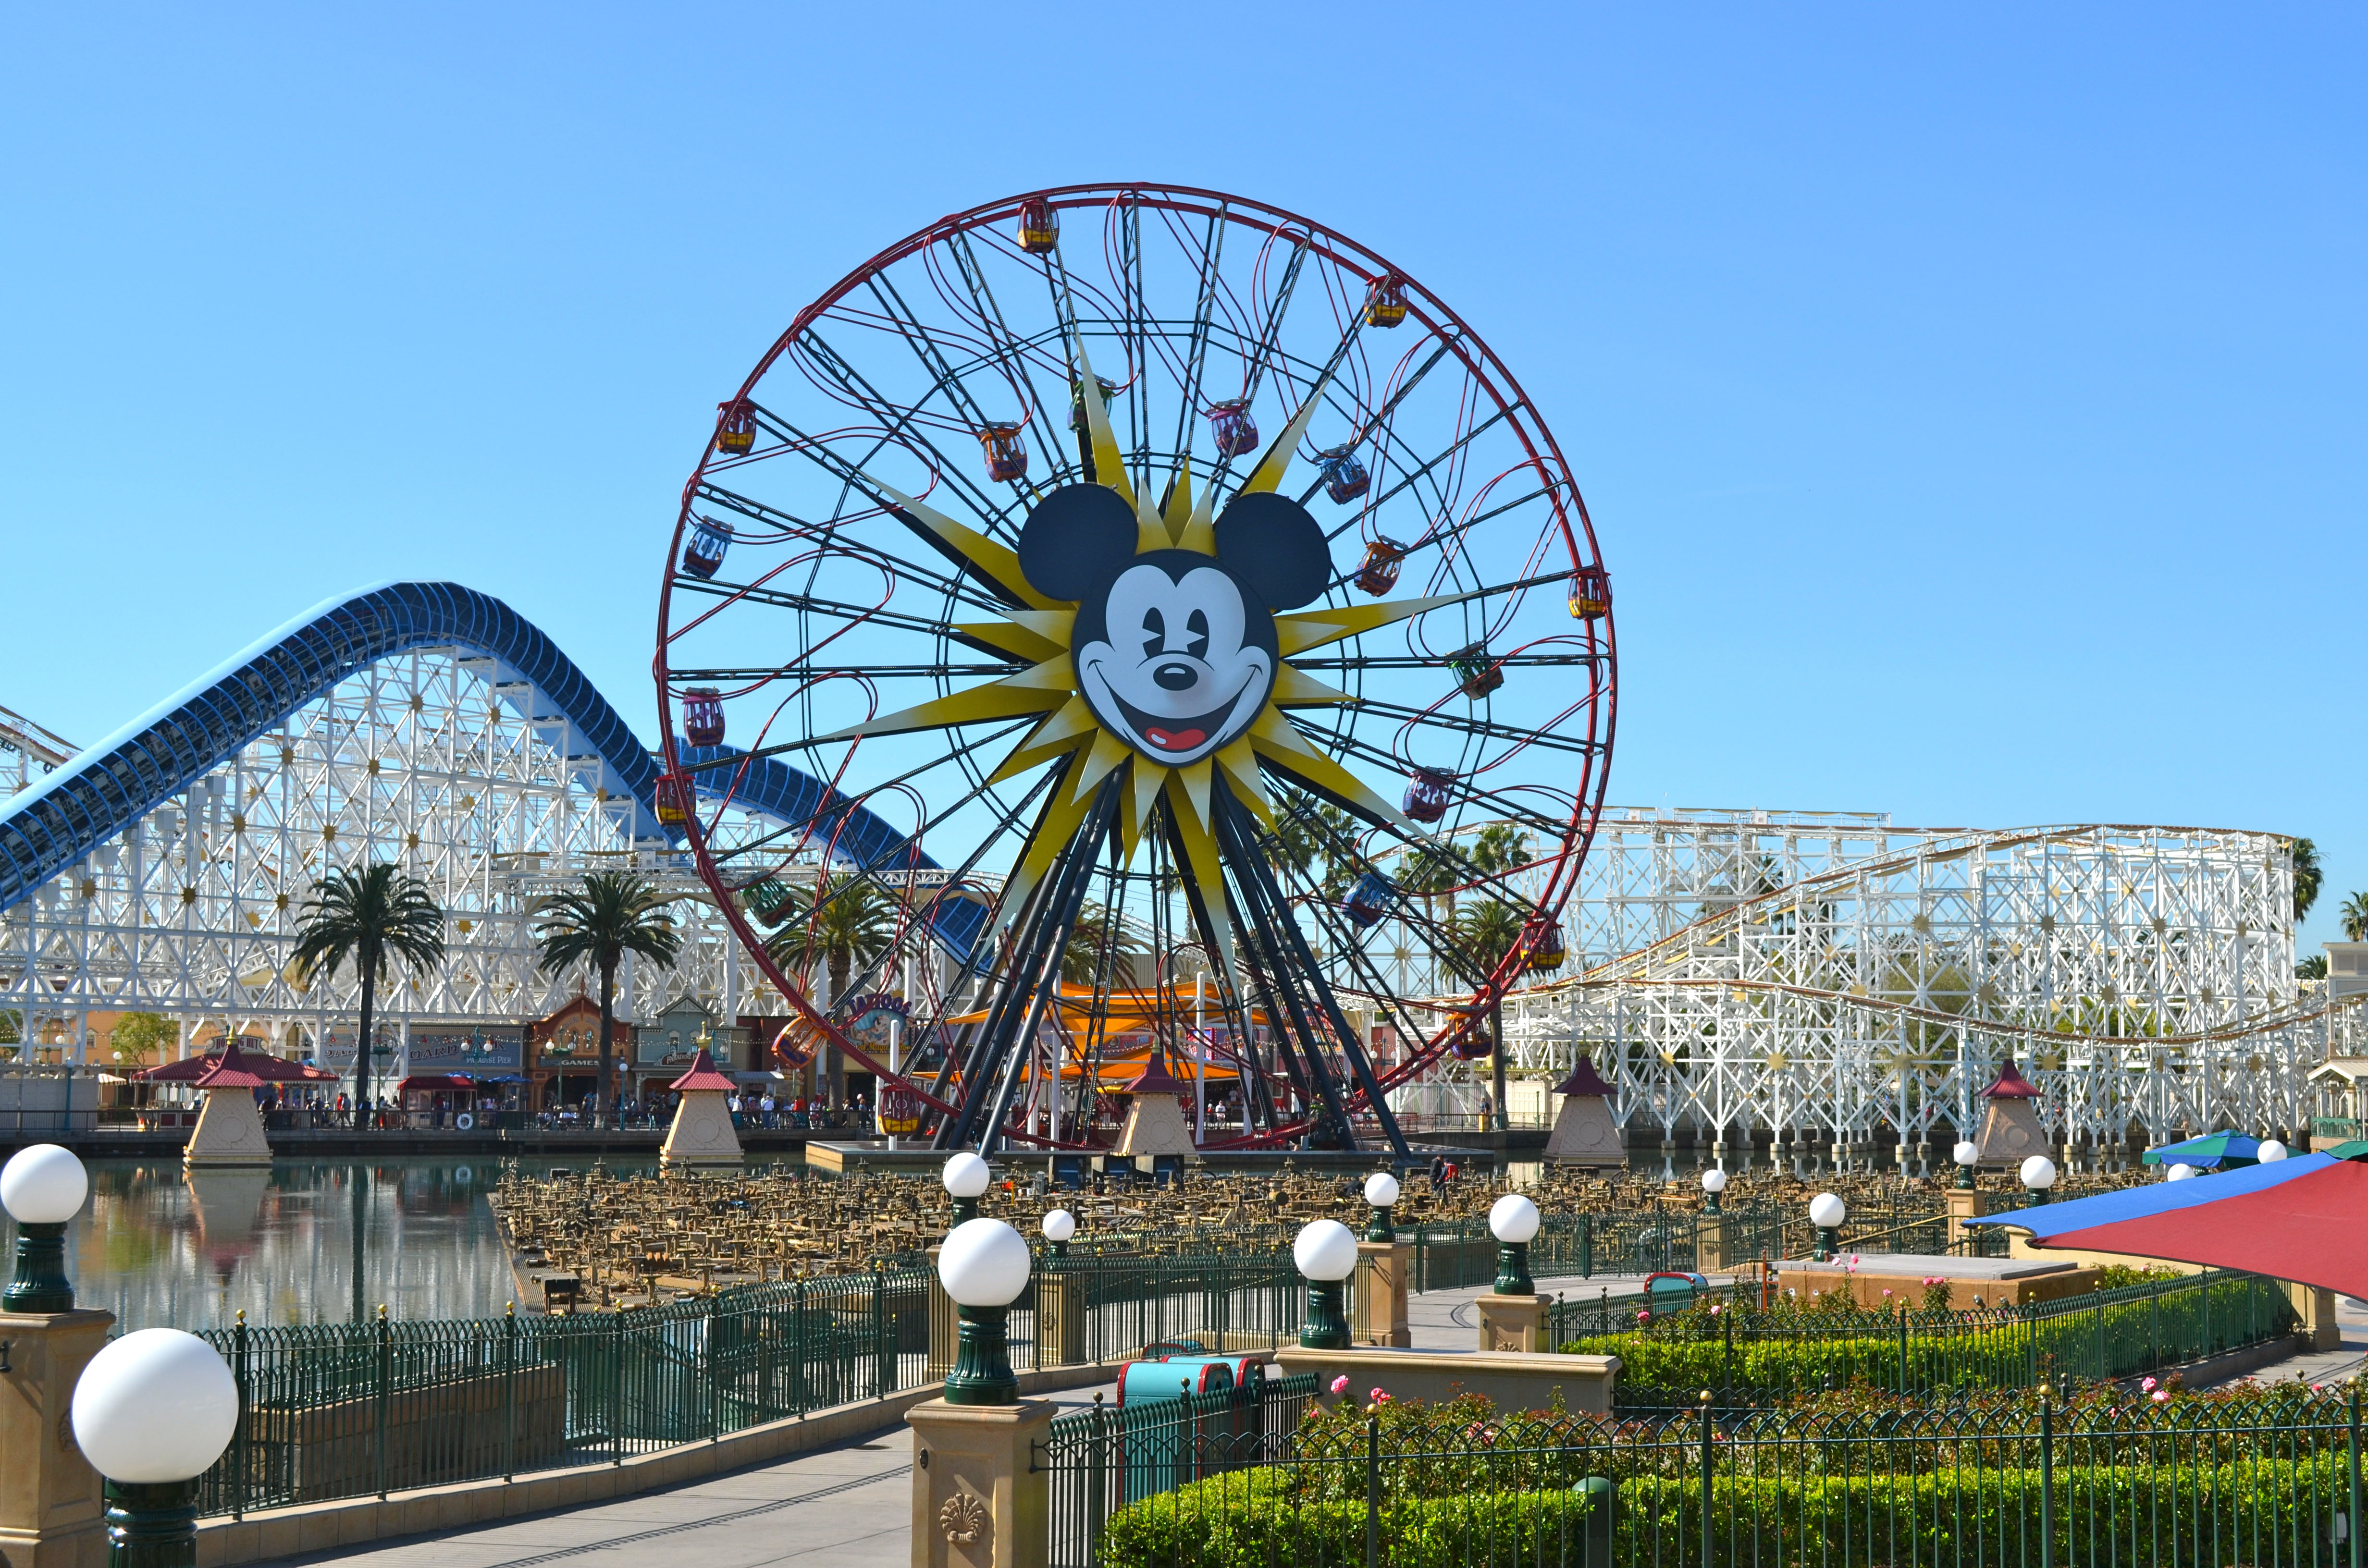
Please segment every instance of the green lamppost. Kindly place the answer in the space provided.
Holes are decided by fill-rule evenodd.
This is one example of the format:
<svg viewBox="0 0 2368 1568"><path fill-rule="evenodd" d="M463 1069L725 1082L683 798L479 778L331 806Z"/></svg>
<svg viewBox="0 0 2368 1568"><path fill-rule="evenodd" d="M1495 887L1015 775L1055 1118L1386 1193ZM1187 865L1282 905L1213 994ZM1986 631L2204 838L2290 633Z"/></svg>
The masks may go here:
<svg viewBox="0 0 2368 1568"><path fill-rule="evenodd" d="M1979 1145L1969 1140L1961 1140L1955 1144L1952 1152L1957 1169L1955 1186L1958 1190L1970 1191L1975 1189L1975 1169L1980 1157Z"/></svg>
<svg viewBox="0 0 2368 1568"><path fill-rule="evenodd" d="M79 1159L70 1151L54 1144L36 1144L17 1152L0 1170L0 1204L18 1223L18 1236L14 1277L0 1297L0 1310L14 1313L61 1313L74 1310L74 1290L64 1269L64 1236L68 1222L81 1208L88 1193L88 1177Z"/></svg>
<svg viewBox="0 0 2368 1568"><path fill-rule="evenodd" d="M941 1180L945 1189L953 1199L954 1221L957 1226L978 1217L978 1201L990 1185L991 1172L986 1161L975 1153L964 1151L950 1154L942 1169Z"/></svg>
<svg viewBox="0 0 2368 1568"><path fill-rule="evenodd" d="M1308 1314L1299 1340L1303 1347L1316 1349L1346 1349L1350 1347L1350 1335L1345 1314L1344 1282L1356 1267L1359 1255L1355 1234L1336 1220L1316 1220L1303 1227L1294 1241L1293 1255L1297 1267L1309 1283Z"/></svg>
<svg viewBox="0 0 2368 1568"><path fill-rule="evenodd" d="M74 1440L88 1461L107 1480L106 1520L110 1568L195 1568L197 1547L197 1478L211 1467L229 1445L239 1417L240 1397L230 1368L210 1345L180 1330L160 1328L136 1331L106 1346L85 1367L73 1394L70 1415Z"/></svg>
<svg viewBox="0 0 2368 1568"><path fill-rule="evenodd" d="M1056 1209L1047 1212L1041 1222L1042 1233L1048 1243L1048 1261L1056 1265L1065 1260L1065 1247L1076 1231L1076 1220L1068 1210Z"/></svg>
<svg viewBox="0 0 2368 1568"><path fill-rule="evenodd" d="M1000 1220L980 1218L967 1221L952 1229L940 1248L936 1267L942 1287L957 1305L960 1324L956 1364L944 1383L946 1403L967 1405L1007 1405L1018 1402L1018 1381L1008 1360L1008 1315L1009 1305L1026 1288L1032 1267L1028 1244L1019 1232Z"/></svg>
<svg viewBox="0 0 2368 1568"><path fill-rule="evenodd" d="M1528 1245L1540 1229L1542 1217L1534 1202L1521 1194L1506 1194L1493 1204L1488 1220L1491 1232L1499 1244L1498 1270L1494 1291L1500 1296L1535 1294L1535 1287L1528 1267Z"/></svg>
<svg viewBox="0 0 2368 1568"><path fill-rule="evenodd" d="M1371 1243L1394 1244L1395 1240L1392 1221L1392 1210L1401 1194L1401 1185L1394 1175L1385 1171L1375 1173L1368 1177L1363 1187L1363 1196L1372 1210L1372 1219L1364 1239Z"/></svg>
<svg viewBox="0 0 2368 1568"><path fill-rule="evenodd" d="M2028 1194L2025 1207L2038 1207L2049 1201L2049 1189L2057 1178L2057 1168L2052 1160L2042 1154L2033 1154L2021 1163L2019 1173Z"/></svg>
<svg viewBox="0 0 2368 1568"><path fill-rule="evenodd" d="M1846 1222L1847 1208L1842 1199L1830 1192L1823 1192L1814 1198L1809 1207L1809 1217L1817 1237L1812 1256L1814 1261L1831 1262L1839 1251L1841 1226Z"/></svg>

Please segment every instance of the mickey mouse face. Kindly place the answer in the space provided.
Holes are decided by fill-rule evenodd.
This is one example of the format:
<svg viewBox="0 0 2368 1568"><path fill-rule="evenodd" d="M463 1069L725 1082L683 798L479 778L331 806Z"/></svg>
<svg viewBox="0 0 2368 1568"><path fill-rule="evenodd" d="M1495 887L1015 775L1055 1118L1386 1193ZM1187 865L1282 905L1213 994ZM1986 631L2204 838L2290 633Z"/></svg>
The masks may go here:
<svg viewBox="0 0 2368 1568"><path fill-rule="evenodd" d="M1133 511L1109 488L1076 483L1053 492L1032 512L1018 541L1021 571L1038 592L1078 603L1071 646L1081 694L1103 727L1154 760L1174 767L1198 762L1248 730L1271 695L1280 661L1272 611L1303 606L1319 595L1331 576L1328 550L1314 517L1293 501L1268 493L1236 496L1215 523L1216 555L1172 548L1135 554L1138 527Z"/></svg>

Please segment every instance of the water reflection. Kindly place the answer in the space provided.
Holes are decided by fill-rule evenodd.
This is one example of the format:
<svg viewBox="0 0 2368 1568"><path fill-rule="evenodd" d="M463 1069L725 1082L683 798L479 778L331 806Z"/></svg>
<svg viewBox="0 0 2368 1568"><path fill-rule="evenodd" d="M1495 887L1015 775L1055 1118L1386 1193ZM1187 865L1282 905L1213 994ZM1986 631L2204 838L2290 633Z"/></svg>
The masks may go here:
<svg viewBox="0 0 2368 1568"><path fill-rule="evenodd" d="M268 1170L211 1171L185 1176L177 1162L91 1161L92 1200L68 1229L68 1259L79 1305L112 1311L124 1329L161 1326L198 1329L229 1325L242 1309L255 1325L348 1321L372 1315L381 1301L395 1318L496 1316L517 1293L484 1194L499 1174L493 1164L425 1158L278 1163ZM0 1239L13 1255L14 1226L0 1221Z"/></svg>

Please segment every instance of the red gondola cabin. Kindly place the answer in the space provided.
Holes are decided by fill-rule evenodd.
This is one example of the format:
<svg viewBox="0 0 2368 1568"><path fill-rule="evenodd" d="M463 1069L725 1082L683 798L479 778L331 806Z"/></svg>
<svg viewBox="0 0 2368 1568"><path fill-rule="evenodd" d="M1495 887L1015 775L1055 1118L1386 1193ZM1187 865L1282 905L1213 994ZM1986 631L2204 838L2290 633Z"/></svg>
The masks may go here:
<svg viewBox="0 0 2368 1568"><path fill-rule="evenodd" d="M696 686L684 691L684 733L693 745L704 748L721 745L725 735L725 718L721 705L719 689Z"/></svg>
<svg viewBox="0 0 2368 1568"><path fill-rule="evenodd" d="M1535 918L1526 924L1521 935L1521 945L1524 956L1524 968L1531 971L1548 971L1561 968L1567 958L1562 928L1558 922Z"/></svg>
<svg viewBox="0 0 2368 1568"><path fill-rule="evenodd" d="M1401 324L1408 313L1404 280L1395 275L1386 275L1373 280L1369 290L1363 316L1368 324L1382 328L1393 328Z"/></svg>
<svg viewBox="0 0 2368 1568"><path fill-rule="evenodd" d="M1245 402L1232 401L1215 404L1209 412L1217 452L1221 458L1231 459L1254 451L1258 442L1258 434L1252 413Z"/></svg>
<svg viewBox="0 0 2368 1568"><path fill-rule="evenodd" d="M1385 537L1379 537L1370 542L1355 580L1360 590L1375 597L1390 593L1398 580L1401 564L1407 551L1406 548Z"/></svg>
<svg viewBox="0 0 2368 1568"><path fill-rule="evenodd" d="M1436 824L1444 817L1452 801L1452 775L1439 769L1416 767L1402 802L1405 814L1417 823Z"/></svg>
<svg viewBox="0 0 2368 1568"><path fill-rule="evenodd" d="M1574 576L1568 600L1569 610L1573 618L1584 620L1598 620L1607 615L1612 603L1608 573L1600 564L1582 567Z"/></svg>
<svg viewBox="0 0 2368 1568"><path fill-rule="evenodd" d="M672 776L663 776L657 782L655 801L655 813L660 823L668 825L680 825L688 821L687 802L689 792L682 778Z"/></svg>
<svg viewBox="0 0 2368 1568"><path fill-rule="evenodd" d="M1022 201L1018 222L1018 239L1022 251L1033 255L1049 254L1056 249L1059 231L1058 212L1045 198L1034 197Z"/></svg>

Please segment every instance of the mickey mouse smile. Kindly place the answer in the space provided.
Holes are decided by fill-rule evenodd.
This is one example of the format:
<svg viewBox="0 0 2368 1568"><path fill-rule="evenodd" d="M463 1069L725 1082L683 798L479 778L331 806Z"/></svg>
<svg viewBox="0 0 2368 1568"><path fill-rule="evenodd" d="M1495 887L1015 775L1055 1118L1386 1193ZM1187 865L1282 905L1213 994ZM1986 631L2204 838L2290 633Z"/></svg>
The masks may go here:
<svg viewBox="0 0 2368 1568"><path fill-rule="evenodd" d="M1211 559L1184 551L1161 551L1134 559L1099 601L1099 633L1078 646L1076 658L1081 693L1104 723L1148 754L1172 763L1190 763L1230 742L1251 723L1271 690L1276 664L1270 619L1249 601L1238 581Z"/></svg>

